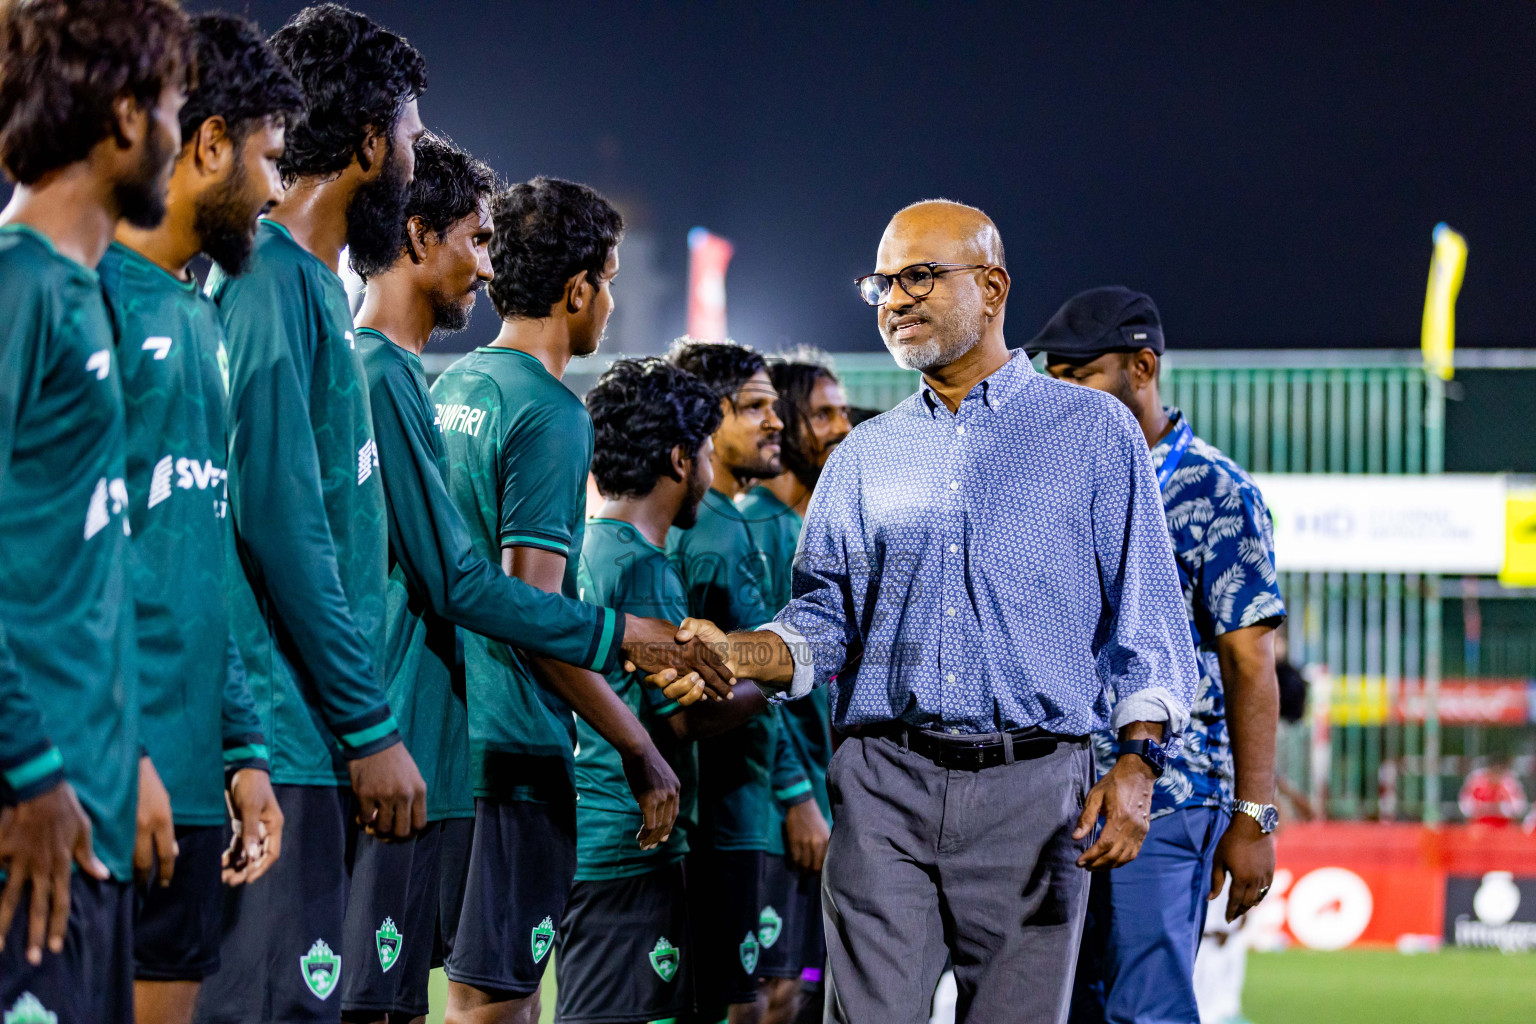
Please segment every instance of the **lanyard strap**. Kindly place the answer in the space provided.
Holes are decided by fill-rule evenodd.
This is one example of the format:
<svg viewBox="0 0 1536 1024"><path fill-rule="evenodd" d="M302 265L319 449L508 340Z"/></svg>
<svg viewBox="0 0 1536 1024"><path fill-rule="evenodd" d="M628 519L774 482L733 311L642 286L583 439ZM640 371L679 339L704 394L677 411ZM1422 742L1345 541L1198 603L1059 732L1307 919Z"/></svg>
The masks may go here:
<svg viewBox="0 0 1536 1024"><path fill-rule="evenodd" d="M1193 438L1193 431L1187 420L1182 420L1172 441L1168 452L1158 471L1157 478L1160 491L1165 489L1178 467Z"/></svg>

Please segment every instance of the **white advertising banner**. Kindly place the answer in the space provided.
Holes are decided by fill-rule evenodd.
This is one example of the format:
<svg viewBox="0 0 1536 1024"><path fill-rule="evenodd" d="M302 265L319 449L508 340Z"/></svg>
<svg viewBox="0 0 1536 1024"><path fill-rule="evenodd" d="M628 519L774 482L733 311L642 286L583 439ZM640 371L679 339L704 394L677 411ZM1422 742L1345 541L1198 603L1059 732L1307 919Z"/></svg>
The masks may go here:
<svg viewBox="0 0 1536 1024"><path fill-rule="evenodd" d="M1396 572L1458 574L1496 574L1502 569L1505 556L1506 483L1503 475L1459 474L1429 475L1258 474L1254 475L1274 519L1277 568L1284 571Z"/></svg>

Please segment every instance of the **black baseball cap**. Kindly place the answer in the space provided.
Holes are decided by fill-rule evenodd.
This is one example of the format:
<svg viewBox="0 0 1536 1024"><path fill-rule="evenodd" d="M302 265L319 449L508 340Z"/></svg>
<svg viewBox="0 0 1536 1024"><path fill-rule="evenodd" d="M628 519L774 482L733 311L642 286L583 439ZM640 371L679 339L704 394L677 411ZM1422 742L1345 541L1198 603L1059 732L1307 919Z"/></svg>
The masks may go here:
<svg viewBox="0 0 1536 1024"><path fill-rule="evenodd" d="M1119 286L1105 286L1081 292L1062 305L1036 337L1026 344L1026 350L1029 355L1045 352L1075 361L1092 359L1109 352L1149 349L1160 355L1164 352L1164 340L1158 311L1150 296Z"/></svg>

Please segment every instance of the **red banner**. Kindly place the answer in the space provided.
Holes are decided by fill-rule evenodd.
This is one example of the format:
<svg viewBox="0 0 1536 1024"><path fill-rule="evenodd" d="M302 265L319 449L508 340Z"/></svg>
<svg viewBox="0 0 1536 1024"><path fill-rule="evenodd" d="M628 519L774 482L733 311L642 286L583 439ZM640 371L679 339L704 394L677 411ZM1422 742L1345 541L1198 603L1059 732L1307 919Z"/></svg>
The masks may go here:
<svg viewBox="0 0 1536 1024"><path fill-rule="evenodd" d="M1446 679L1441 682L1437 701L1440 721L1447 724L1521 725L1536 718L1536 686L1526 679ZM1424 722L1427 703L1422 683L1417 680L1404 680L1398 704L1394 710L1394 720L1401 722Z"/></svg>
<svg viewBox="0 0 1536 1024"><path fill-rule="evenodd" d="M695 338L711 341L721 341L727 339L725 275L734 250L730 242L700 227L691 230L688 236L690 257L688 320L688 334Z"/></svg>

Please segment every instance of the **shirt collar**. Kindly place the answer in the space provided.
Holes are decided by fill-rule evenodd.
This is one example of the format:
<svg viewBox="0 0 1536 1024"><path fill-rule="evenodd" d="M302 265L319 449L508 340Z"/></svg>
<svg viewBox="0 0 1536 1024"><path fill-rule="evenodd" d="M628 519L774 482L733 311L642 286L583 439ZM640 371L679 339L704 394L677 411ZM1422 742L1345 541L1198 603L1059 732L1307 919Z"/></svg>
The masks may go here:
<svg viewBox="0 0 1536 1024"><path fill-rule="evenodd" d="M1007 361L993 373L976 384L967 394L961 404L962 408L969 402L976 401L989 410L996 411L1021 387L1023 379L1035 372L1032 363L1023 349L1012 350ZM943 401L923 378L920 391L930 416L935 416L939 408L944 408Z"/></svg>
<svg viewBox="0 0 1536 1024"><path fill-rule="evenodd" d="M1163 410L1168 419L1168 429L1164 436L1153 446L1150 453L1154 468L1159 468L1165 459L1177 434L1179 425L1184 419L1181 410L1174 406L1164 406Z"/></svg>

